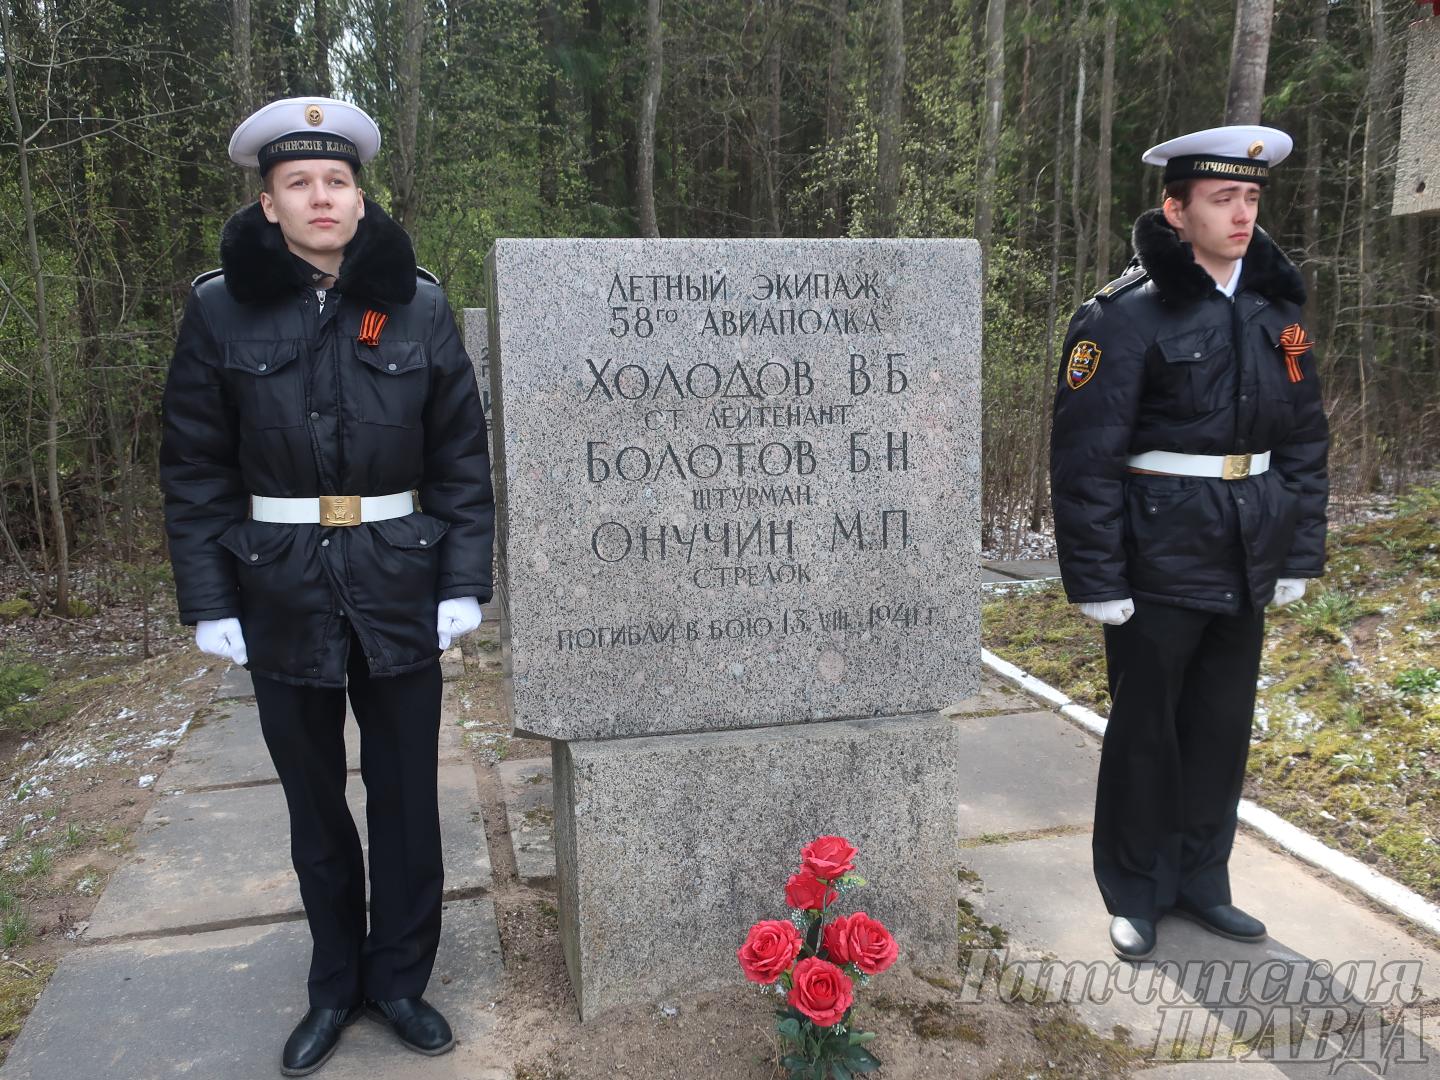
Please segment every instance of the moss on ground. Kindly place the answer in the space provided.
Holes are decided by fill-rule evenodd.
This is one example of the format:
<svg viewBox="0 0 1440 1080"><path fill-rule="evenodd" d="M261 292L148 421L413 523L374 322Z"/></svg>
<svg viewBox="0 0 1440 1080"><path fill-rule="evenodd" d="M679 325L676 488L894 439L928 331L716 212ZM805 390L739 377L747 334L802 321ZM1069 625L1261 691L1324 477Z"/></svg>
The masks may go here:
<svg viewBox="0 0 1440 1080"><path fill-rule="evenodd" d="M1311 583L1303 602L1270 611L1250 757L1248 794L1260 803L1433 900L1440 900L1440 676L1434 669L1440 647L1440 488L1419 488L1399 500L1394 516L1331 534L1327 576ZM1057 585L993 599L984 605L982 636L988 649L1102 713L1108 709L1101 630L1068 604Z"/></svg>
<svg viewBox="0 0 1440 1080"><path fill-rule="evenodd" d="M0 1063L7 1057L11 1040L16 1036L54 970L54 963L38 963L28 966L12 963L0 964Z"/></svg>

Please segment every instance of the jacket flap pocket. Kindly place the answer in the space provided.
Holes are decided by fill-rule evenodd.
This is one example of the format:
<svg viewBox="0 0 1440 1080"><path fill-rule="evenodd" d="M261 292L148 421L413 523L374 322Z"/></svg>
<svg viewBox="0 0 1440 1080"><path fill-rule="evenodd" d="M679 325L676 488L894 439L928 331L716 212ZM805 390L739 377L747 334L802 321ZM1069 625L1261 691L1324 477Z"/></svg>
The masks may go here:
<svg viewBox="0 0 1440 1080"><path fill-rule="evenodd" d="M388 519L371 523L371 528L391 547L402 549L424 549L432 547L442 538L450 526L450 522L418 512L414 512L402 517Z"/></svg>
<svg viewBox="0 0 1440 1080"><path fill-rule="evenodd" d="M225 344L224 368L243 371L251 374L263 376L272 374L282 369L299 355L299 342L290 341L232 341Z"/></svg>
<svg viewBox="0 0 1440 1080"><path fill-rule="evenodd" d="M1216 327L1207 327L1159 340L1157 344L1165 360L1170 363L1195 363L1207 359L1230 346L1230 336L1226 330Z"/></svg>
<svg viewBox="0 0 1440 1080"><path fill-rule="evenodd" d="M426 357L421 343L417 341L383 341L373 346L363 344L357 340L355 344L355 354L363 363L380 372L392 375L400 375L426 366Z"/></svg>
<svg viewBox="0 0 1440 1080"><path fill-rule="evenodd" d="M296 526L245 519L231 526L216 539L218 543L237 557L242 563L252 566L260 566L271 562L286 549L294 535Z"/></svg>

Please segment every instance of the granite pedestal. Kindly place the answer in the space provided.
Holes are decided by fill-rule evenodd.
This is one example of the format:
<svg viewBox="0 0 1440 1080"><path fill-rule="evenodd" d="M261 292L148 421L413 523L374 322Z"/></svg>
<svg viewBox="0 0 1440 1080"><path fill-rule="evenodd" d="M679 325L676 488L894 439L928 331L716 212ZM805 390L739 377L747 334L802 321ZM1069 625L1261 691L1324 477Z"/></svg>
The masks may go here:
<svg viewBox="0 0 1440 1080"><path fill-rule="evenodd" d="M556 849L563 946L582 1018L634 1001L733 985L741 978L734 954L757 919L787 917L783 893L787 877L799 869L801 847L818 835L842 834L859 849L856 870L869 883L842 901L842 911L864 910L895 932L906 964L952 972L957 962L956 907L958 902L956 804L960 794L955 762L963 749L955 723L933 714L914 717L827 722L791 727L627 739L553 742Z"/></svg>

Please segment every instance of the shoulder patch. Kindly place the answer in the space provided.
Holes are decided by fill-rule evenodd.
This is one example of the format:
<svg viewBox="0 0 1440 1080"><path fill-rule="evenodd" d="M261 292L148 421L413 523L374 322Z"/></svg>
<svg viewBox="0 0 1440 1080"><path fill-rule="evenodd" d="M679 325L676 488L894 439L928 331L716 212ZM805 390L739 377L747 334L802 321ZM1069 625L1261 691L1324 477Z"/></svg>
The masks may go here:
<svg viewBox="0 0 1440 1080"><path fill-rule="evenodd" d="M1077 390L1087 383L1095 375L1101 356L1101 350L1097 343L1087 340L1082 340L1075 343L1067 360L1065 372L1067 385L1073 390Z"/></svg>
<svg viewBox="0 0 1440 1080"><path fill-rule="evenodd" d="M432 272L421 266L417 265L416 269L417 277L428 282L437 285L441 284L438 277Z"/></svg>
<svg viewBox="0 0 1440 1080"><path fill-rule="evenodd" d="M192 289L204 282L216 277L223 275L223 268L216 268L197 275L191 282Z"/></svg>
<svg viewBox="0 0 1440 1080"><path fill-rule="evenodd" d="M1148 271L1142 268L1136 268L1110 282L1096 293L1095 297L1103 301L1108 301L1149 279Z"/></svg>

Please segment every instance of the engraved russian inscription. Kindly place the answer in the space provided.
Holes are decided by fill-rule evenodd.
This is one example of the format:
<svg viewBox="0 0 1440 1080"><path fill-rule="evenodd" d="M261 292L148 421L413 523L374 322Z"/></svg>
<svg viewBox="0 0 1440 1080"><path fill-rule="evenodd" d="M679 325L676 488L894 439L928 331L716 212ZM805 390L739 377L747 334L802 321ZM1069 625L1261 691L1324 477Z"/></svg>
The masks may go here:
<svg viewBox="0 0 1440 1080"><path fill-rule="evenodd" d="M972 682L978 501L978 292L970 242L659 242L501 241L492 259L502 446L496 447L510 502L502 529L512 572L512 605L524 604L527 588L546 630L511 632L517 728L565 727L529 706L530 682L583 670L595 677L597 693L577 722L584 731L690 730L918 710L942 704ZM626 694L650 707L653 723L619 719Z"/></svg>

